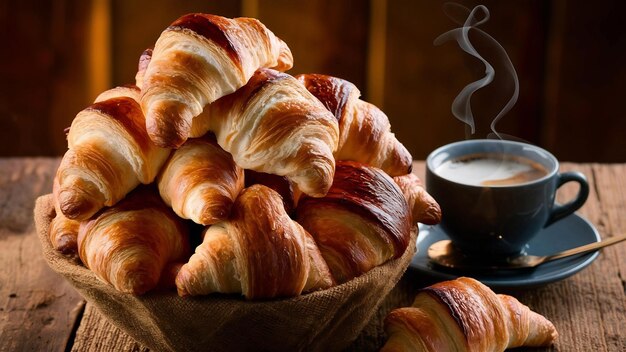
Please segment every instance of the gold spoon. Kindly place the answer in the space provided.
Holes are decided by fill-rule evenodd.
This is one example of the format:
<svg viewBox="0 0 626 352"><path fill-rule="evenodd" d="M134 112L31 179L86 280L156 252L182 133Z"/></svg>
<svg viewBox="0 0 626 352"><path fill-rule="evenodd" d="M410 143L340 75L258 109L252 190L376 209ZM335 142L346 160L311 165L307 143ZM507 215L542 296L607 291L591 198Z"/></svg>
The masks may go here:
<svg viewBox="0 0 626 352"><path fill-rule="evenodd" d="M550 255L543 256L527 255L522 255L511 257L496 263L486 263L470 259L453 246L451 240L445 240L439 241L431 245L428 249L428 256L431 261L439 265L444 267L465 270L507 270L529 268L533 268L541 264L558 259L578 254L589 252L626 240L626 235L622 235L609 238L603 241L592 243Z"/></svg>

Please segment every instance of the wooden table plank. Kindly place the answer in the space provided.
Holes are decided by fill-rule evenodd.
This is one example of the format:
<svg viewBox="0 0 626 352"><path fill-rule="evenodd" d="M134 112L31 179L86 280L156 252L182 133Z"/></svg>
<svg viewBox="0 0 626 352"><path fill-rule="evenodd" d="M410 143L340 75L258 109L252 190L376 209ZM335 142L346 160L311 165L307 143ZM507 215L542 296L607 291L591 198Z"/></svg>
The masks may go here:
<svg viewBox="0 0 626 352"><path fill-rule="evenodd" d="M626 247L622 244L603 251L595 262L578 274L565 280L548 285L536 291L521 291L513 293L518 299L552 320L560 334L554 350L571 351L621 351L626 349L626 336L621 327L626 315L623 308L625 297L623 287L620 282L620 273L616 264L626 253ZM577 212L595 225L603 238L609 237L610 221L608 215L614 206L606 202L606 190L611 190L625 181L616 179L608 179L605 174L615 166L565 163L561 167L562 171L578 170L585 174L590 182L591 190L588 202ZM577 186L567 184L559 193L557 199L562 202L572 198L577 191Z"/></svg>
<svg viewBox="0 0 626 352"><path fill-rule="evenodd" d="M611 285L598 285L598 301L600 310L603 317L603 330L607 345L610 351L626 351L626 329L623 328L626 315L626 259L626 245L620 244L603 250L603 254L598 261L604 266L597 277L609 281ZM608 166L596 163L593 167L595 176L602 181L597 183L596 189L603 206L603 225L605 237L620 235L626 233L626 165L622 164Z"/></svg>
<svg viewBox="0 0 626 352"><path fill-rule="evenodd" d="M57 167L59 160L55 158L35 158L31 159L0 159L0 351L62 351L66 346L84 306L84 301L66 281L50 269L43 259L39 242L35 232L33 217L34 200L40 195L50 193L53 174Z"/></svg>
<svg viewBox="0 0 626 352"><path fill-rule="evenodd" d="M93 351L108 352L130 351L137 352L146 352L150 350L142 346L122 331L105 319L99 312L95 306L87 303L80 325L76 333L76 338L71 350L73 352Z"/></svg>

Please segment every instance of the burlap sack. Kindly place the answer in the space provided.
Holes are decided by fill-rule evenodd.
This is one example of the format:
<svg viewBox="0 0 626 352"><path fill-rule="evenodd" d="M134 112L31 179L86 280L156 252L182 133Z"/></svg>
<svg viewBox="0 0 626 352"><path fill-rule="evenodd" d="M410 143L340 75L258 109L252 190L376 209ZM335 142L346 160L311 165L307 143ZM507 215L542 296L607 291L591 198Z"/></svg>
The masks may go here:
<svg viewBox="0 0 626 352"><path fill-rule="evenodd" d="M332 351L344 349L355 339L407 268L415 250L416 231L412 232L411 244L402 256L342 285L294 298L259 302L246 301L235 295L215 294L199 298L183 299L174 292L153 292L140 297L118 292L112 287L98 280L90 270L59 254L51 246L48 236L50 222L54 215L51 195L45 195L37 199L34 212L36 228L41 242L45 259L50 267L70 282L86 300L95 306L108 320L142 344L155 351L296 351L300 350L323 351Z"/></svg>

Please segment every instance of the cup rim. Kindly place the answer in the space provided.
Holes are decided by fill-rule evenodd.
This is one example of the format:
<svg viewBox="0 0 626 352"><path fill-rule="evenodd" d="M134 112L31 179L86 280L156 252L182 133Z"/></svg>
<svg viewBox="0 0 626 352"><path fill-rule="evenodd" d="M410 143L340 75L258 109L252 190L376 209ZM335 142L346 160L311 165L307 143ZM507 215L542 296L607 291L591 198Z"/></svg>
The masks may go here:
<svg viewBox="0 0 626 352"><path fill-rule="evenodd" d="M513 188L524 187L544 182L552 177L559 172L560 165L558 160L552 153L541 147L529 143L509 140L497 139L468 139L449 143L440 146L431 152L430 152L426 159L426 169L428 170L434 175L448 182L468 187L479 188ZM457 182L444 177L435 172L433 161L434 158L446 149L459 145L467 144L471 144L474 143L503 144L515 145L533 148L548 156L553 161L555 166L552 170L549 170L547 174L540 178L526 182L510 185L476 185Z"/></svg>

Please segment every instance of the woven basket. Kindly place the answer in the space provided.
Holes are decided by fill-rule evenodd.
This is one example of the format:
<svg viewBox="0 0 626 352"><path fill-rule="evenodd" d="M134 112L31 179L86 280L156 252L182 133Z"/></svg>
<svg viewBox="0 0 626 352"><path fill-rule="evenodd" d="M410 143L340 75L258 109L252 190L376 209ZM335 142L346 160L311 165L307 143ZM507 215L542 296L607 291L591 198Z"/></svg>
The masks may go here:
<svg viewBox="0 0 626 352"><path fill-rule="evenodd" d="M45 195L37 199L34 212L36 228L43 250L44 258L50 267L69 281L86 300L95 306L112 323L139 342L155 351L332 351L344 349L355 339L406 270L415 251L416 230L412 231L410 244L401 257L374 268L367 273L341 285L293 298L267 301L247 301L236 295L214 294L196 298L181 298L174 292L154 292L139 296L121 293L99 280L90 270L55 251L51 246L48 235L50 223L55 214L51 195Z"/></svg>

